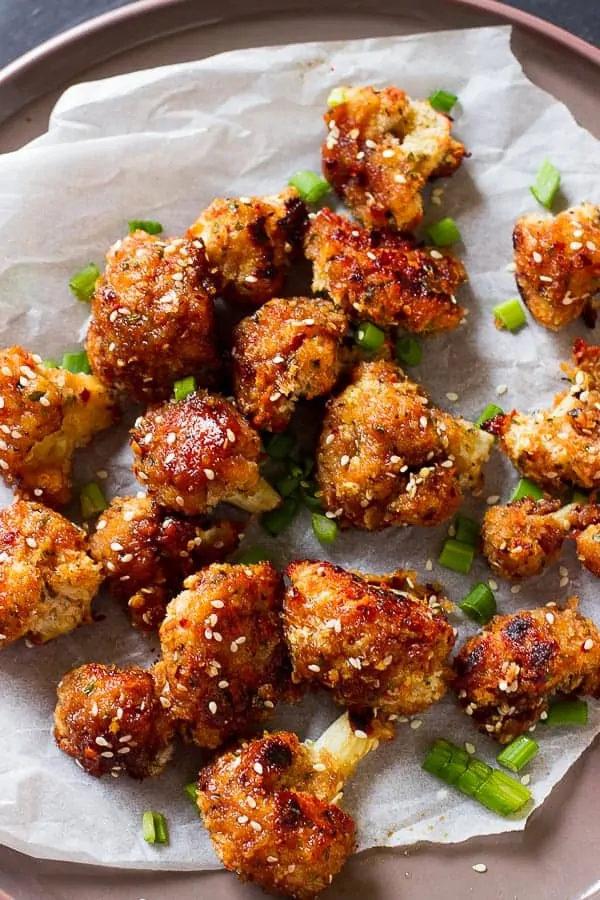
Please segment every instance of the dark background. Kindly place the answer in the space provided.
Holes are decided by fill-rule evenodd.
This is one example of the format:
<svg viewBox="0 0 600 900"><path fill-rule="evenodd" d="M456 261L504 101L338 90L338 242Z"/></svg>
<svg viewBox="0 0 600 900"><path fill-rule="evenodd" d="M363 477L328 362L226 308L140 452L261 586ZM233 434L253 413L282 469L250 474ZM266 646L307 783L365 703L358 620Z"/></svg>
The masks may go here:
<svg viewBox="0 0 600 900"><path fill-rule="evenodd" d="M127 0L44 0L0 0L0 67L46 39L74 25L103 12L126 5ZM557 24L596 45L600 45L600 0L512 0L506 4L535 14Z"/></svg>

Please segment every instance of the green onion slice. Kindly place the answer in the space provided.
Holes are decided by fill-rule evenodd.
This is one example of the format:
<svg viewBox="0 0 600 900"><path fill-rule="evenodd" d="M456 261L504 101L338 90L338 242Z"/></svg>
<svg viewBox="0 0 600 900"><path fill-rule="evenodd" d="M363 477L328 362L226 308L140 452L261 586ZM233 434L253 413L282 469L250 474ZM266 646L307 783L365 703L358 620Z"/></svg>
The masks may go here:
<svg viewBox="0 0 600 900"><path fill-rule="evenodd" d="M534 183L530 188L532 195L546 208L551 210L552 204L560 185L561 177L558 170L549 159L545 159L539 169Z"/></svg>
<svg viewBox="0 0 600 900"><path fill-rule="evenodd" d="M234 562L240 564L252 565L262 562L273 562L272 558L268 551L264 548L259 546L255 546L247 549L240 555L235 557Z"/></svg>
<svg viewBox="0 0 600 900"><path fill-rule="evenodd" d="M470 618L481 625L487 624L493 617L496 613L497 609L495 597L492 591L486 583L478 582L459 605L460 609Z"/></svg>
<svg viewBox="0 0 600 900"><path fill-rule="evenodd" d="M332 89L327 99L327 105L331 108L338 106L346 102L346 93L345 88L341 87L337 87Z"/></svg>
<svg viewBox="0 0 600 900"><path fill-rule="evenodd" d="M537 501L543 499L544 493L542 489L533 482L526 478L521 478L510 498L510 502L516 501L525 497L529 497Z"/></svg>
<svg viewBox="0 0 600 900"><path fill-rule="evenodd" d="M375 352L380 349L385 339L385 332L370 322L364 322L359 325L355 337L355 343L360 347L369 352Z"/></svg>
<svg viewBox="0 0 600 900"><path fill-rule="evenodd" d="M321 544L330 544L334 542L338 533L338 527L336 521L319 513L312 513L312 524L313 532Z"/></svg>
<svg viewBox="0 0 600 900"><path fill-rule="evenodd" d="M143 838L147 843L168 843L168 830L166 820L163 814L150 811L143 812L142 823Z"/></svg>
<svg viewBox="0 0 600 900"><path fill-rule="evenodd" d="M454 106L458 99L457 95L451 93L442 89L437 89L432 93L428 99L431 106L437 111L449 114Z"/></svg>
<svg viewBox="0 0 600 900"><path fill-rule="evenodd" d="M520 772L536 755L540 749L538 745L531 737L522 734L505 747L497 756L497 761L503 766L516 773Z"/></svg>
<svg viewBox="0 0 600 900"><path fill-rule="evenodd" d="M460 513L456 515L454 522L455 532L454 536L457 541L476 547L478 543L480 534L480 526L478 522L467 516Z"/></svg>
<svg viewBox="0 0 600 900"><path fill-rule="evenodd" d="M427 235L431 243L441 247L450 245L461 241L461 235L454 219L447 217L431 225L427 230Z"/></svg>
<svg viewBox="0 0 600 900"><path fill-rule="evenodd" d="M504 410L500 407L495 404L488 404L483 411L475 423L477 426L481 428L483 424L493 418L497 415L504 415Z"/></svg>
<svg viewBox="0 0 600 900"><path fill-rule="evenodd" d="M79 494L82 517L86 519L94 518L107 508L108 504L101 488L96 482L90 482L82 487Z"/></svg>
<svg viewBox="0 0 600 900"><path fill-rule="evenodd" d="M526 323L526 317L524 307L518 298L512 298L496 306L492 310L496 321L500 322L503 327L512 332L516 331Z"/></svg>
<svg viewBox="0 0 600 900"><path fill-rule="evenodd" d="M475 547L451 538L445 541L441 552L438 561L442 566L462 574L469 574L475 555Z"/></svg>
<svg viewBox="0 0 600 900"><path fill-rule="evenodd" d="M571 725L583 725L587 724L588 718L588 703L583 700L560 701L551 705L548 710L547 717L543 720L545 724L554 726Z"/></svg>
<svg viewBox="0 0 600 900"><path fill-rule="evenodd" d="M91 369L87 353L86 351L81 351L79 352L67 352L63 355L61 363L61 368L65 369L74 374L91 374Z"/></svg>
<svg viewBox="0 0 600 900"><path fill-rule="evenodd" d="M312 204L316 204L325 197L330 190L330 184L315 172L308 170L301 170L294 174L289 180L288 184L296 188L302 200L307 203Z"/></svg>
<svg viewBox="0 0 600 900"><path fill-rule="evenodd" d="M41 365L42 367L48 369L55 369L59 368L59 364L56 360L52 359L43 359Z"/></svg>
<svg viewBox="0 0 600 900"><path fill-rule="evenodd" d="M173 393L175 401L181 401L196 390L196 382L194 376L189 376L176 381L173 386Z"/></svg>
<svg viewBox="0 0 600 900"><path fill-rule="evenodd" d="M581 492L577 490L573 490L571 498L571 502L575 504L584 505L588 504L590 499L588 495Z"/></svg>
<svg viewBox="0 0 600 900"><path fill-rule="evenodd" d="M184 793L196 806L198 794L196 782L191 782L184 786Z"/></svg>
<svg viewBox="0 0 600 900"><path fill-rule="evenodd" d="M95 289L96 282L100 275L100 271L94 263L91 263L81 269L72 276L69 281L69 286L73 294L82 302L91 302Z"/></svg>
<svg viewBox="0 0 600 900"><path fill-rule="evenodd" d="M138 230L144 231L152 235L159 235L164 231L162 224L154 220L139 220L135 219L128 222L129 232L132 233Z"/></svg>
<svg viewBox="0 0 600 900"><path fill-rule="evenodd" d="M301 476L292 474L290 473L283 476L275 482L275 486L278 493L285 498L295 493L300 485Z"/></svg>
<svg viewBox="0 0 600 900"><path fill-rule="evenodd" d="M396 343L396 356L399 362L411 367L419 365L422 359L422 350L418 341L413 336L401 336Z"/></svg>
<svg viewBox="0 0 600 900"><path fill-rule="evenodd" d="M294 497L290 496L285 499L282 505L271 511L264 514L261 518L261 524L269 534L275 537L282 533L289 525L298 512L299 506L298 500Z"/></svg>
<svg viewBox="0 0 600 900"><path fill-rule="evenodd" d="M307 482L307 486L305 488L302 482L298 490L298 495L303 504L313 511L322 511L322 504L319 497L315 496L316 486L313 482Z"/></svg>
<svg viewBox="0 0 600 900"><path fill-rule="evenodd" d="M270 436L265 443L265 449L267 454L274 460L283 460L288 458L294 448L295 442L293 436L288 433L282 433Z"/></svg>

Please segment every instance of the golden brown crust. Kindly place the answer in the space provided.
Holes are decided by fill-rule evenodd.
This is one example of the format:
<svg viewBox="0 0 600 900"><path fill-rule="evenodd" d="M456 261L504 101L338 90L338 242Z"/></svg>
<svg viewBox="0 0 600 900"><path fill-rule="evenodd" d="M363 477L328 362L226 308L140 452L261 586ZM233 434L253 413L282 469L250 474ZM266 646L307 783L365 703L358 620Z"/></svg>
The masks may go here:
<svg viewBox="0 0 600 900"><path fill-rule="evenodd" d="M559 609L555 604L538 609L520 611L514 615L496 616L482 632L467 640L454 660L453 688L458 694L459 702L479 729L504 744L528 730L547 709L549 700L556 694L597 696L600 692L600 634L594 623L576 612L577 599L573 597L566 609Z"/></svg>
<svg viewBox="0 0 600 900"><path fill-rule="evenodd" d="M429 178L451 174L460 164L466 153L464 146L450 137L452 122L447 116L434 110L427 101L414 101L396 87L391 86L380 90L370 87L343 87L344 101L323 115L329 134L322 147L323 173L356 217L370 227L396 226L399 230L410 231L421 221L423 214L422 191Z"/></svg>
<svg viewBox="0 0 600 900"><path fill-rule="evenodd" d="M0 649L23 637L38 645L92 621L91 603L100 586L102 579L100 568L87 554L87 544L84 532L59 514L39 503L17 500L0 511Z"/></svg>
<svg viewBox="0 0 600 900"><path fill-rule="evenodd" d="M200 772L198 784L198 805L216 852L225 867L234 872L243 880L255 882L268 892L279 893L297 900L311 900L329 885L353 851L356 840L356 826L349 815L322 797L312 782L321 779L321 773L312 770L310 755L293 733L279 732L256 739L218 757Z"/></svg>
<svg viewBox="0 0 600 900"><path fill-rule="evenodd" d="M403 588L393 588L376 576L376 585L366 576L350 572L326 562L296 561L287 566L286 574L291 583L284 600L284 628L293 663L293 678L318 684L330 690L335 700L342 705L376 708L383 714L410 715L425 710L445 694L449 654L454 644L454 632L440 609L445 598L432 586L422 587L413 580L413 573L395 573L396 583L401 582Z"/></svg>
<svg viewBox="0 0 600 900"><path fill-rule="evenodd" d="M312 217L305 241L305 254L313 263L313 290L325 292L353 320L368 320L384 328L397 326L414 333L440 332L457 328L466 312L456 301L456 292L467 279L462 263L446 251L425 247L418 247L411 241L389 231L370 231L325 207Z"/></svg>
<svg viewBox="0 0 600 900"><path fill-rule="evenodd" d="M558 330L581 315L587 303L600 287L600 207L584 202L579 206L568 209L555 216L526 215L517 221L513 233L517 282L521 295L535 319L546 328Z"/></svg>
<svg viewBox="0 0 600 900"><path fill-rule="evenodd" d="M300 249L307 219L307 211L295 188L288 188L279 195L248 198L214 200L187 232L189 239L199 238L204 242L211 266L220 279L223 294L228 299L257 306L280 294L289 265Z"/></svg>
<svg viewBox="0 0 600 900"><path fill-rule="evenodd" d="M68 672L58 685L58 700L54 714L55 736L58 747L74 759L80 767L93 776L100 777L109 773L116 777L123 772L136 779L157 776L162 772L172 753L173 727L158 699L152 674L137 667L120 668L92 662Z"/></svg>
<svg viewBox="0 0 600 900"><path fill-rule="evenodd" d="M576 535L576 539L577 555L583 566L594 575L600 578L600 524L593 524L588 526Z"/></svg>
<svg viewBox="0 0 600 900"><path fill-rule="evenodd" d="M211 524L207 518L184 518L163 509L150 497L115 497L98 521L95 532L90 541L90 551L93 558L102 565L104 575L113 596L126 603L134 626L146 631L155 630L163 620L167 603L182 587L184 579L201 567L223 560L238 547L242 523L222 519Z"/></svg>
<svg viewBox="0 0 600 900"><path fill-rule="evenodd" d="M0 351L0 468L2 476L8 484L15 485L20 495L35 498L52 506L68 504L71 496L72 458L75 449L87 445L97 432L110 426L116 420L117 408L110 392L92 375L74 374L62 369L43 368L39 357L16 345Z"/></svg>
<svg viewBox="0 0 600 900"><path fill-rule="evenodd" d="M297 400L301 397L311 399L328 393L336 383L342 365L341 342L347 328L346 317L326 300L299 297L271 300L253 315L242 320L234 329L232 350L234 391L238 405L255 427L275 432L283 431L290 422Z"/></svg>
<svg viewBox="0 0 600 900"><path fill-rule="evenodd" d="M214 564L185 581L185 590L169 603L166 616L160 628L162 658L154 669L162 691L162 701L185 737L204 747L214 748L269 716L279 699L291 695L290 668L280 617L283 591L282 578L269 562L250 565Z"/></svg>

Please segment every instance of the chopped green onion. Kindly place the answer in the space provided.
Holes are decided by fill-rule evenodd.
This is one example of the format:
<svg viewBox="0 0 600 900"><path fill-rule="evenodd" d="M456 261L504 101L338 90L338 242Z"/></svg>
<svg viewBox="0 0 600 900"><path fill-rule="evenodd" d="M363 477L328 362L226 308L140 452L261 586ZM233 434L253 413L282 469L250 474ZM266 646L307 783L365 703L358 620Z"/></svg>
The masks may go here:
<svg viewBox="0 0 600 900"><path fill-rule="evenodd" d="M527 478L521 478L510 498L510 502L516 501L525 497L529 497L537 501L543 499L544 494L541 488Z"/></svg>
<svg viewBox="0 0 600 900"><path fill-rule="evenodd" d="M455 517L454 524L455 532L454 536L457 541L476 547L479 541L480 529L479 523L473 519L460 513Z"/></svg>
<svg viewBox="0 0 600 900"><path fill-rule="evenodd" d="M307 203L312 204L316 203L323 199L330 190L330 184L315 172L308 170L301 170L294 174L289 180L288 184L296 188L302 200Z"/></svg>
<svg viewBox="0 0 600 900"><path fill-rule="evenodd" d="M471 757L464 750L440 738L434 744L427 754L422 766L424 770L438 777L447 783L455 786L462 792L498 814L506 816L519 811L531 798L531 792L519 782L498 769L493 768L477 758Z"/></svg>
<svg viewBox="0 0 600 900"><path fill-rule="evenodd" d="M588 718L588 706L586 701L582 700L573 700L553 703L548 709L547 716L543 721L548 725L558 726L567 725L583 725L587 724Z"/></svg>
<svg viewBox="0 0 600 900"><path fill-rule="evenodd" d="M91 302L95 289L96 281L100 276L100 272L98 268L94 263L90 263L72 276L69 281L69 286L73 294L82 302Z"/></svg>
<svg viewBox="0 0 600 900"><path fill-rule="evenodd" d="M288 433L271 435L265 443L265 450L270 457L275 460L283 460L288 457L294 448L295 444L294 438Z"/></svg>
<svg viewBox="0 0 600 900"><path fill-rule="evenodd" d="M368 352L375 352L380 349L385 339L385 332L370 322L364 322L359 325L355 337L355 343Z"/></svg>
<svg viewBox="0 0 600 900"><path fill-rule="evenodd" d="M338 527L336 521L319 513L312 513L312 525L313 531L319 542L323 544L329 544L334 542L338 533Z"/></svg>
<svg viewBox="0 0 600 900"><path fill-rule="evenodd" d="M108 505L101 487L95 482L90 482L82 487L79 494L82 516L85 519L90 519L100 514Z"/></svg>
<svg viewBox="0 0 600 900"><path fill-rule="evenodd" d="M46 359L42 360L41 367L49 369L54 369L59 368L59 364L56 360L52 359Z"/></svg>
<svg viewBox="0 0 600 900"><path fill-rule="evenodd" d="M196 782L192 782L184 785L184 792L189 799L196 805L197 803L197 798L198 794Z"/></svg>
<svg viewBox="0 0 600 900"><path fill-rule="evenodd" d="M524 307L518 298L512 298L494 307L492 311L496 321L500 322L503 327L512 332L516 331L526 323L526 319Z"/></svg>
<svg viewBox="0 0 600 900"><path fill-rule="evenodd" d="M264 514L261 519L262 526L274 537L282 533L289 525L297 513L299 508L298 500L294 497L289 496L285 499L282 505L271 511Z"/></svg>
<svg viewBox="0 0 600 900"><path fill-rule="evenodd" d="M427 235L431 243L443 247L461 241L461 235L454 219L447 217L431 225L427 230Z"/></svg>
<svg viewBox="0 0 600 900"><path fill-rule="evenodd" d="M173 386L173 393L175 401L181 401L196 390L196 382L194 376L189 376L176 381Z"/></svg>
<svg viewBox="0 0 600 900"><path fill-rule="evenodd" d="M539 169L534 183L530 188L532 194L545 208L550 209L557 192L560 185L561 177L559 172L549 159L545 159Z"/></svg>
<svg viewBox="0 0 600 900"><path fill-rule="evenodd" d="M403 336L398 339L396 343L396 356L399 362L411 367L419 365L422 359L422 350L420 345L414 337L410 336Z"/></svg>
<svg viewBox="0 0 600 900"><path fill-rule="evenodd" d="M430 105L437 111L449 114L454 106L458 99L456 95L442 89L437 89L430 95L429 100Z"/></svg>
<svg viewBox="0 0 600 900"><path fill-rule="evenodd" d="M132 233L138 230L144 231L152 235L158 235L162 233L164 229L161 223L153 220L137 220L136 219L128 221L129 232Z"/></svg>
<svg viewBox="0 0 600 900"><path fill-rule="evenodd" d="M494 594L487 584L479 581L472 589L469 593L459 605L460 609L470 618L481 625L487 624L493 617L496 613L497 608Z"/></svg>
<svg viewBox="0 0 600 900"><path fill-rule="evenodd" d="M272 562L272 559L269 553L265 548L258 546L248 549L234 559L234 563L241 564L251 565L263 562Z"/></svg>
<svg viewBox="0 0 600 900"><path fill-rule="evenodd" d="M79 352L68 352L62 355L61 368L65 369L74 374L91 374L91 369L86 351L81 351Z"/></svg>
<svg viewBox="0 0 600 900"><path fill-rule="evenodd" d="M438 560L441 565L447 568L462 574L469 574L475 554L475 548L472 546L459 541L455 539L447 539L444 544Z"/></svg>
<svg viewBox="0 0 600 900"><path fill-rule="evenodd" d="M327 101L327 105L331 108L338 106L346 102L346 93L345 88L341 87L333 88L328 97Z"/></svg>
<svg viewBox="0 0 600 900"><path fill-rule="evenodd" d="M504 415L504 410L500 407L495 404L488 404L483 411L480 416L475 423L479 427L481 428L483 424L498 415Z"/></svg>
<svg viewBox="0 0 600 900"><path fill-rule="evenodd" d="M538 744L532 739L525 735L521 735L504 747L497 757L497 761L503 766L516 773L520 771L535 757L539 750Z"/></svg>
<svg viewBox="0 0 600 900"><path fill-rule="evenodd" d="M572 492L571 502L575 504L581 505L585 505L589 503L589 495L588 495L576 490Z"/></svg>
<svg viewBox="0 0 600 900"><path fill-rule="evenodd" d="M320 498L315 495L316 486L311 481L306 488L301 482L301 484L298 490L298 495L303 504L313 511L322 511L322 504Z"/></svg>
<svg viewBox="0 0 600 900"><path fill-rule="evenodd" d="M278 493L284 498L294 494L300 485L301 475L295 475L290 473L283 476L275 482L275 486Z"/></svg>
<svg viewBox="0 0 600 900"><path fill-rule="evenodd" d="M143 837L146 842L151 843L168 843L168 831L165 817L160 813L156 813L151 811L147 811L143 813L142 821Z"/></svg>

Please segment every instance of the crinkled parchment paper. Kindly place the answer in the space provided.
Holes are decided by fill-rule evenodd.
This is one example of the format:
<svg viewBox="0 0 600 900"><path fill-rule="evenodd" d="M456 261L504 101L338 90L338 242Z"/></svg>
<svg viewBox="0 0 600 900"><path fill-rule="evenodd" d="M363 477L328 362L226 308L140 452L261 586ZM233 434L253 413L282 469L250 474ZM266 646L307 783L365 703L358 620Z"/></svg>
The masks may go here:
<svg viewBox="0 0 600 900"><path fill-rule="evenodd" d="M198 62L124 76L69 89L53 112L49 133L22 151L0 158L0 327L3 345L19 342L48 358L80 343L88 309L73 299L66 284L70 273L92 259L101 263L105 249L124 232L129 218L157 218L178 235L214 197L278 192L295 169L319 167L319 148L325 131L321 119L329 89L340 83L398 85L419 98L442 86L460 95L455 132L474 154L451 180L445 181L441 207L428 203L428 220L451 214L458 222L465 243L457 249L467 265L471 282L460 298L470 310L467 323L455 333L425 340L423 362L413 373L443 406L472 418L496 398L497 385L509 386L501 405L528 410L548 402L561 385L558 360L568 357L572 336L585 333L580 323L556 336L531 323L516 335L495 331L490 308L515 293L513 277L505 268L511 259L511 230L516 217L537 207L528 190L540 162L549 153L562 173L565 203L600 198L599 143L577 125L566 108L527 81L509 49L510 30L498 28L408 37L239 51ZM1 653L0 842L39 856L131 867L210 868L217 863L193 806L182 796L182 785L193 777L201 756L192 750L182 751L164 777L140 785L127 779L95 781L56 750L50 733L56 683L68 668L89 661L151 663L158 643L132 631L122 611L106 597L97 606L106 619L41 648L11 647ZM435 735L474 742L480 755L492 762L498 748L446 699L412 723L400 723L397 738L366 759L346 793L346 806L358 819L361 847L409 844L424 840L455 843L471 836L524 828L523 820L502 820L420 771L420 761ZM277 542L281 559L327 556L340 564L378 572L406 566L424 573L426 560L436 558L447 529L389 530L379 534L347 533L326 551L313 538L306 514ZM593 707L588 727L567 731L537 727L541 750L531 767L531 787L538 806L600 729L600 712ZM496 593L502 613L580 593L583 611L600 621L593 600L598 591L591 578L582 576L572 553L563 561L571 573L571 584L561 589L557 566L513 596L504 582ZM126 428L104 436L79 457L79 476L89 478L100 467L109 469L108 493L137 490L129 473ZM316 736L338 712L325 697L314 697L298 708L279 712L275 723L295 728L302 736ZM506 498L518 477L494 450L483 498L470 500L465 509L481 518L488 494ZM147 808L165 812L172 833L170 846L148 847L141 838L141 812ZM459 601L473 583L491 575L480 559L467 579L435 566L428 577L445 582L451 599ZM458 613L452 618L462 638L472 629ZM270 543L257 528L248 530L248 542Z"/></svg>

